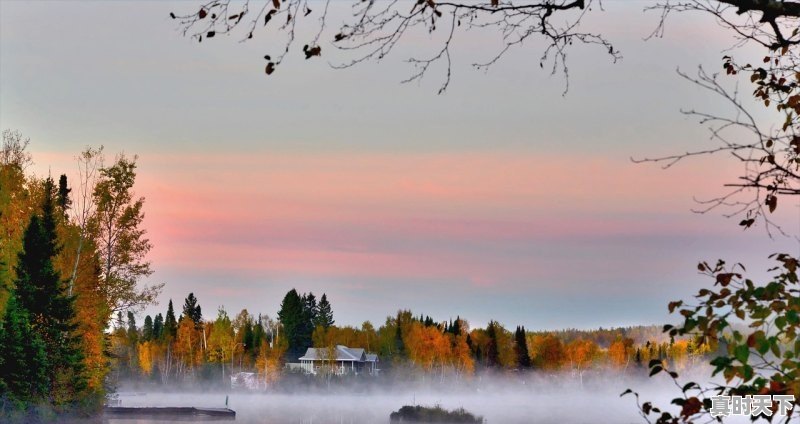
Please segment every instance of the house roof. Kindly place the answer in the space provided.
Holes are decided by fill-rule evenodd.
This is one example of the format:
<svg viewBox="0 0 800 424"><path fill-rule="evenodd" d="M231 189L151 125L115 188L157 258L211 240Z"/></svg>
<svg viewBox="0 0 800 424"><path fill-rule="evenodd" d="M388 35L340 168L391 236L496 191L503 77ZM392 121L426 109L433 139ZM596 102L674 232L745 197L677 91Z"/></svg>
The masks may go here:
<svg viewBox="0 0 800 424"><path fill-rule="evenodd" d="M364 362L368 360L368 357L373 356L377 359L377 355L370 354L366 354L363 348L351 348L341 345L337 345L335 349L335 361L343 361ZM330 360L329 355L329 350L326 348L308 348L306 352L299 360Z"/></svg>

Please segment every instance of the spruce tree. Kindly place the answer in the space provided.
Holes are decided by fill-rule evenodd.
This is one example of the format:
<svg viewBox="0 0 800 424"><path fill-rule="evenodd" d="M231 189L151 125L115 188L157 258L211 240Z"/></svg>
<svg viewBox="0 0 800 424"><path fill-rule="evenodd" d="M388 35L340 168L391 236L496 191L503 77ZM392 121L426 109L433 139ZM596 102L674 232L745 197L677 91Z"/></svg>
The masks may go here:
<svg viewBox="0 0 800 424"><path fill-rule="evenodd" d="M68 187L67 180L67 176L64 174L62 174L59 179L58 196L58 204L65 215L67 211L71 205L71 199L69 198L69 194L72 190Z"/></svg>
<svg viewBox="0 0 800 424"><path fill-rule="evenodd" d="M191 319L195 324L195 328L200 328L202 320L202 314L201 307L197 303L197 299L193 293L189 293L185 300L183 308L183 315Z"/></svg>
<svg viewBox="0 0 800 424"><path fill-rule="evenodd" d="M499 353L497 335L497 330L495 321L490 321L490 322L487 328L488 344L485 354L486 354L486 363L487 367L494 367L500 365L499 357Z"/></svg>
<svg viewBox="0 0 800 424"><path fill-rule="evenodd" d="M304 343L311 347L311 335L312 335L316 324L318 320L318 305L314 294L310 292L307 294L303 294L302 299L301 297L303 307L302 328L302 332Z"/></svg>
<svg viewBox="0 0 800 424"><path fill-rule="evenodd" d="M258 355L262 342L267 341L266 332L264 328L262 316L261 317L260 313L255 323L253 324L252 329L253 334L252 337L252 343L254 355Z"/></svg>
<svg viewBox="0 0 800 424"><path fill-rule="evenodd" d="M177 322L174 311L173 303L171 299L170 299L167 312L164 321L164 328L163 332L165 337L169 338L174 340L177 334Z"/></svg>
<svg viewBox="0 0 800 424"><path fill-rule="evenodd" d="M288 348L286 354L288 358L293 360L302 355L305 348L303 320L304 316L304 306L303 301L295 289L291 289L285 296L281 304L278 316L283 328L283 337L288 343Z"/></svg>
<svg viewBox="0 0 800 424"><path fill-rule="evenodd" d="M128 311L127 316L128 317L127 322L128 324L127 333L130 346L134 346L135 347L138 342L139 336L138 330L136 325L135 316L132 311Z"/></svg>
<svg viewBox="0 0 800 424"><path fill-rule="evenodd" d="M460 336L462 332L462 321L458 315L456 319L453 323L451 331L456 336Z"/></svg>
<svg viewBox="0 0 800 424"><path fill-rule="evenodd" d="M43 371L49 380L49 394L55 403L66 403L78 400L87 383L84 373L83 356L80 339L74 334L77 327L75 320L74 297L67 295L66 288L54 266L53 259L60 251L57 243L55 209L55 189L52 178L45 181L41 215L33 214L23 236L23 249L18 256L15 286L19 309L26 311L29 315L32 331L38 334L43 342L47 359Z"/></svg>
<svg viewBox="0 0 800 424"><path fill-rule="evenodd" d="M160 340L164 337L164 321L163 317L161 313L156 315L153 324L153 339Z"/></svg>
<svg viewBox="0 0 800 424"><path fill-rule="evenodd" d="M515 351L517 359L517 363L519 367L525 369L530 368L531 362L527 345L526 332L523 326L517 326L515 333Z"/></svg>
<svg viewBox="0 0 800 424"><path fill-rule="evenodd" d="M326 329L333 325L335 321L334 322L333 315L331 305L329 302L325 293L324 292L318 305L317 321L314 326L321 326Z"/></svg>
<svg viewBox="0 0 800 424"><path fill-rule="evenodd" d="M142 341L151 341L154 337L154 330L152 317L149 315L147 315L144 320L144 323L142 329Z"/></svg>
<svg viewBox="0 0 800 424"><path fill-rule="evenodd" d="M405 355L405 346L403 338L402 329L402 322L401 318L402 316L402 312L398 311L397 317L395 322L396 326L395 331L395 349L398 355L401 356Z"/></svg>
<svg viewBox="0 0 800 424"><path fill-rule="evenodd" d="M16 295L12 294L7 303L3 321L3 325L0 329L0 397L6 398L17 403L22 406L42 398L47 393L49 386L48 365L44 342L39 334L33 331L28 312L21 306Z"/></svg>
<svg viewBox="0 0 800 424"><path fill-rule="evenodd" d="M253 353L257 345L256 345L254 340L255 336L254 326L257 325L251 319L244 323L243 327L240 331L244 332L243 333L242 337L243 349L247 352Z"/></svg>

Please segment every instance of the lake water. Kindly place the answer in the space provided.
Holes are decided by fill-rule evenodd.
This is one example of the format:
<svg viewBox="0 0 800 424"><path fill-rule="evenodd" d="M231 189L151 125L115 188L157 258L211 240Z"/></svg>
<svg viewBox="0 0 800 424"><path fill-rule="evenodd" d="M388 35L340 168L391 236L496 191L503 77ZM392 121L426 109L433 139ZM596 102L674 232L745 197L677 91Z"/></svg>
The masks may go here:
<svg viewBox="0 0 800 424"><path fill-rule="evenodd" d="M135 394L121 393L121 406L146 406L155 407L172 406L225 407L226 395L229 407L237 412L236 423L285 424L358 424L389 423L389 414L404 405L440 405L448 410L462 407L473 414L483 416L487 423L539 423L543 424L580 423L641 423L632 397L618 397L625 387L587 388L548 390L548 388L509 387L489 390L478 390L468 393L440 393L433 391L394 391L386 393L279 394L267 393L162 393L151 392ZM153 424L159 421L139 420L109 420L110 423L128 423Z"/></svg>

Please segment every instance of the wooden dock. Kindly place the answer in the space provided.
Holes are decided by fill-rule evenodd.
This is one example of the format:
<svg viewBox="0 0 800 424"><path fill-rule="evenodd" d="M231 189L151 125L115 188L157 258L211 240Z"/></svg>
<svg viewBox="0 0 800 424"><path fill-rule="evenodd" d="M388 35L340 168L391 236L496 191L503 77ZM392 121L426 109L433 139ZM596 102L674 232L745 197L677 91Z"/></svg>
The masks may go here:
<svg viewBox="0 0 800 424"><path fill-rule="evenodd" d="M185 420L196 421L234 421L236 417L236 412L227 408L209 408L187 407L130 407L108 406L104 408L104 418L109 419L122 419L141 420L143 419L177 421Z"/></svg>

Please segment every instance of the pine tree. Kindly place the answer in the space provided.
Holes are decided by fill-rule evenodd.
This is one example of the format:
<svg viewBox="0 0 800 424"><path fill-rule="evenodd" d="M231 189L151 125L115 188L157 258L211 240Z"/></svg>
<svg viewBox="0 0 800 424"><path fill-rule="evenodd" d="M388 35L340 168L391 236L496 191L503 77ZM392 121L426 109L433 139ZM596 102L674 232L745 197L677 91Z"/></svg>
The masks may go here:
<svg viewBox="0 0 800 424"><path fill-rule="evenodd" d="M325 293L324 292L318 305L317 323L316 321L315 326L321 326L326 329L333 325L335 321L334 320L331 305L329 302Z"/></svg>
<svg viewBox="0 0 800 424"><path fill-rule="evenodd" d="M67 181L67 176L64 174L62 174L59 179L58 196L58 204L65 215L67 211L71 205L71 200L69 196L71 190L68 186Z"/></svg>
<svg viewBox="0 0 800 424"><path fill-rule="evenodd" d="M130 346L134 346L138 343L139 335L137 328L134 313L128 310L127 317L128 326L127 333Z"/></svg>
<svg viewBox="0 0 800 424"><path fill-rule="evenodd" d="M252 327L252 344L254 357L260 355L260 350L262 343L268 340L266 334L263 323L262 316L259 314L258 318Z"/></svg>
<svg viewBox="0 0 800 424"><path fill-rule="evenodd" d="M525 369L530 368L531 362L527 345L526 334L524 327L518 326L515 332L515 351L517 359L517 363L520 368Z"/></svg>
<svg viewBox="0 0 800 424"><path fill-rule="evenodd" d="M451 331L456 336L460 336L462 332L462 321L458 315L456 319L453 323Z"/></svg>
<svg viewBox="0 0 800 424"><path fill-rule="evenodd" d="M196 328L200 328L202 321L202 314L201 307L197 303L197 299L193 293L189 293L185 300L183 308L183 315L193 320Z"/></svg>
<svg viewBox="0 0 800 424"><path fill-rule="evenodd" d="M48 366L44 343L40 335L33 331L28 312L20 305L16 295L12 294L7 303L2 329L0 327L0 396L18 402L23 406L41 398L46 394L49 386Z"/></svg>
<svg viewBox="0 0 800 424"><path fill-rule="evenodd" d="M257 346L254 340L255 336L254 326L256 325L251 318L244 325L241 331L243 332L242 339L243 346L244 350L251 353L254 352Z"/></svg>
<svg viewBox="0 0 800 424"><path fill-rule="evenodd" d="M161 313L156 315L153 324L153 339L160 340L164 337L164 321L163 317Z"/></svg>
<svg viewBox="0 0 800 424"><path fill-rule="evenodd" d="M396 323L395 334L395 349L399 357L405 355L405 344L403 339L402 328L402 312L398 311L397 317L395 323Z"/></svg>
<svg viewBox="0 0 800 424"><path fill-rule="evenodd" d="M486 363L487 367L492 367L500 365L499 357L499 353L497 335L497 330L495 321L491 321L487 327L488 345L485 352L486 356Z"/></svg>
<svg viewBox="0 0 800 424"><path fill-rule="evenodd" d="M295 359L304 353L305 348L307 347L304 335L305 329L303 324L304 312L304 304L302 299L295 289L291 289L285 296L281 304L278 316L283 328L283 338L288 342L286 354L288 359Z"/></svg>
<svg viewBox="0 0 800 424"><path fill-rule="evenodd" d="M164 320L163 336L174 340L177 334L177 322L174 311L173 303L171 299L170 299L166 316Z"/></svg>
<svg viewBox="0 0 800 424"><path fill-rule="evenodd" d="M303 294L302 298L303 312L302 322L303 324L303 336L308 335L309 339L308 345L311 346L310 337L313 332L318 320L318 305L315 296L311 291L307 294Z"/></svg>
<svg viewBox="0 0 800 424"><path fill-rule="evenodd" d="M150 315L147 315L144 320L144 323L142 329L142 341L151 341L154 337L154 330L153 321Z"/></svg>
<svg viewBox="0 0 800 424"><path fill-rule="evenodd" d="M15 284L20 309L28 312L32 330L39 335L44 343L47 360L43 371L49 378L49 396L56 404L67 403L80 399L81 393L87 385L80 339L74 334L77 327L75 321L74 298L66 294L66 288L54 266L53 259L60 251L56 240L55 191L52 179L45 180L41 216L33 214L23 236L23 249L19 254L16 269L17 278Z"/></svg>

